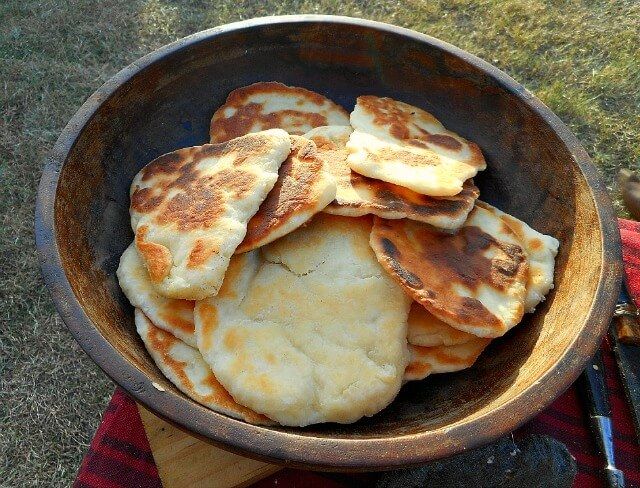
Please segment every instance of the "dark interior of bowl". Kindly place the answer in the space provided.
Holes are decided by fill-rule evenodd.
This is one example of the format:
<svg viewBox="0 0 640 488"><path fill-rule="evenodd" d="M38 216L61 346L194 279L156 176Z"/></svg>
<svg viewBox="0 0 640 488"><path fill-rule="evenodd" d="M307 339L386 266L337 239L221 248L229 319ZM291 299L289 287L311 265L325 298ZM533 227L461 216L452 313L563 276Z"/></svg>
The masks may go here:
<svg viewBox="0 0 640 488"><path fill-rule="evenodd" d="M299 429L274 429L306 436L327 439L382 439L428 432L449 433L449 450L440 446L442 454L460 449L466 438L483 438L485 424L473 422L501 409L503 416L492 421L508 428L523 420L560 391L549 391L569 384L544 380L563 361L570 361L553 373L576 375L575 368L596 347L592 343L603 330L604 317L594 321L593 299L602 280L605 244L594 195L575 159L576 147L526 102L532 96L500 74L494 74L439 44L388 29L346 22L290 22L274 23L204 35L183 42L139 63L145 67L132 77L125 71L114 82L123 84L101 103L94 116L79 131L61 172L55 198L55 229L58 251L76 300L110 347L85 345L89 353L104 368L114 348L132 367L142 371L149 382L118 381L149 404L151 380L167 388L166 396L179 397L185 408L170 410L159 400L149 406L168 419L196 429L199 434L213 438L222 418L185 398L166 381L150 359L135 332L132 310L119 288L115 274L120 255L132 239L128 209L128 191L133 176L152 159L176 148L207 143L210 117L232 89L259 81L275 80L320 92L350 110L359 94L387 95L429 110L447 127L480 145L489 165L477 179L483 199L526 221L536 229L561 239L554 290L534 315L528 315L518 328L491 344L473 368L459 373L438 375L404 386L398 398L382 413L351 425L322 425ZM533 390L535 394L511 409L505 409L509 403ZM424 458L437 457L437 446L424 446ZM466 425L466 434L451 428ZM501 432L498 424L491 435ZM277 450L267 455L278 458Z"/></svg>

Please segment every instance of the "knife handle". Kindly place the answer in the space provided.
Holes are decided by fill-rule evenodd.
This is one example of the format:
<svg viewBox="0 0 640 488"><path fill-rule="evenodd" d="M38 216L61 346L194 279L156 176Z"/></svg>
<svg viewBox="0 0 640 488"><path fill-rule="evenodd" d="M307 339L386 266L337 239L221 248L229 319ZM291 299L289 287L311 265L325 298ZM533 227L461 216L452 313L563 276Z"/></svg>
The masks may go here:
<svg viewBox="0 0 640 488"><path fill-rule="evenodd" d="M599 416L610 417L611 412L605 380L605 375L604 366L600 349L596 353L585 369L579 380L579 386L582 393L586 398L590 417Z"/></svg>

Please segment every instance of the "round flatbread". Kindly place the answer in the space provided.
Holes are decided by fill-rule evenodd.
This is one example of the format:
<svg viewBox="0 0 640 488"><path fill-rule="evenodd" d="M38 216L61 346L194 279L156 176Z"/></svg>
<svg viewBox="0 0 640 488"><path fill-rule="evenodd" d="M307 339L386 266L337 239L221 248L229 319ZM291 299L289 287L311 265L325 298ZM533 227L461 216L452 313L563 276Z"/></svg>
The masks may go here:
<svg viewBox="0 0 640 488"><path fill-rule="evenodd" d="M197 349L191 347L171 334L154 325L140 310L136 308L135 313L136 329L150 355L162 373L183 393L199 403L210 409L223 414L255 424L274 424L271 420L264 416L260 415L237 403L217 380Z"/></svg>
<svg viewBox="0 0 640 488"><path fill-rule="evenodd" d="M463 370L472 366L492 339L486 338L476 338L472 340L461 344L449 346L421 347L409 344L409 349L411 357L410 362L406 369L404 379L405 381L420 380L425 378L431 374L454 372Z"/></svg>
<svg viewBox="0 0 640 488"><path fill-rule="evenodd" d="M453 235L439 231L421 223L409 220L387 220L376 218L371 235L371 245L382 265L406 291L413 298L439 319L458 329L480 337L499 337L518 323L523 316L528 276L528 265L526 256L513 231L491 212L476 206L463 226Z"/></svg>
<svg viewBox="0 0 640 488"><path fill-rule="evenodd" d="M349 125L349 115L344 109L327 98L315 92L302 88L289 86L275 82L260 82L234 90L229 95L225 103L214 113L210 128L211 142L223 142L250 133L275 128L281 128L294 135L301 135L316 127L328 125Z"/></svg>
<svg viewBox="0 0 640 488"><path fill-rule="evenodd" d="M386 97L360 96L350 117L351 125L354 129L347 146L350 152L347 162L352 170L363 175L398 185L422 194L434 196L452 196L461 192L465 181L487 167L479 146L445 129L433 115L419 108Z"/></svg>
<svg viewBox="0 0 640 488"><path fill-rule="evenodd" d="M248 222L277 181L279 168L291 152L290 136L280 128L248 135L224 143L186 148L161 156L144 167L134 178L131 188L131 220L138 252L149 273L152 284L161 295L173 298L198 300L216 294L221 284L231 256L245 236Z"/></svg>
<svg viewBox="0 0 640 488"><path fill-rule="evenodd" d="M368 244L371 222L366 218L355 219L319 214L308 225L258 250L234 256L220 293L215 297L198 302L195 310L196 332L198 347L218 379L237 401L285 425L300 426L323 422L349 423L378 412L390 403L399 391L407 363L406 322L410 302L401 289L381 268Z"/></svg>
<svg viewBox="0 0 640 488"><path fill-rule="evenodd" d="M532 313L538 304L545 299L546 294L554 287L554 276L555 258L558 252L559 241L551 236L543 234L535 230L522 221L484 202L477 201L477 205L493 213L503 221L516 235L528 258L529 266L529 276L527 284L527 295L525 301L525 310Z"/></svg>
<svg viewBox="0 0 640 488"><path fill-rule="evenodd" d="M133 242L122 254L117 272L120 287L132 305L140 310L158 327L170 333L190 346L197 347L194 334L195 328L193 316L194 301L167 298L159 294L151 283L147 270L139 256Z"/></svg>
<svg viewBox="0 0 640 488"><path fill-rule="evenodd" d="M327 213L352 217L372 214L389 219L407 218L427 223L436 227L454 231L463 224L480 193L472 180L468 180L459 194L449 197L434 197L417 193L406 188L358 174L350 169L347 163L348 152L346 145L353 130L349 127L335 126L318 127L304 135L316 143L320 158L325 161L325 165L335 178L337 185L336 199L323 210Z"/></svg>
<svg viewBox="0 0 640 488"><path fill-rule="evenodd" d="M315 144L308 139L298 136L291 136L292 150L285 162L280 166L278 180L261 205L257 213L248 221L246 236L235 252L240 253L250 251L273 241L291 232L305 223L314 215L322 210L334 199L336 192L336 184L331 174L324 170L323 162L318 156Z"/></svg>
<svg viewBox="0 0 640 488"><path fill-rule="evenodd" d="M465 343L477 339L474 335L459 330L445 323L426 310L423 306L416 302L413 302L408 317L408 333L407 337L409 344L426 347L443 346L450 346Z"/></svg>

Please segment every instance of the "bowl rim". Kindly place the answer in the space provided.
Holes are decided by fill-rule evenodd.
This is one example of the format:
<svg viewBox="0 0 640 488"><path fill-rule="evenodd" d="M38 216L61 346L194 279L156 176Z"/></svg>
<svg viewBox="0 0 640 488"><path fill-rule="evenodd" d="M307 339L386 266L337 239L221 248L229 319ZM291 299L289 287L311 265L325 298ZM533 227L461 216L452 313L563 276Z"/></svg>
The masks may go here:
<svg viewBox="0 0 640 488"><path fill-rule="evenodd" d="M455 454L487 443L514 430L545 408L573 383L597 348L609 325L622 277L621 246L615 213L602 178L577 139L555 114L525 88L495 66L450 44L412 30L384 23L351 17L323 15L288 15L256 18L224 25L201 31L166 45L140 58L114 75L89 97L64 128L45 162L38 190L35 212L35 236L41 271L59 314L81 347L106 374L139 402L160 417L203 440L243 455L280 464L317 469L346 471L387 469L418 464ZM248 30L273 24L335 24L362 27L428 44L466 62L492 77L502 89L515 95L549 126L567 147L589 187L597 211L602 247L602 269L586 323L564 354L537 382L499 407L469 422L429 431L399 436L360 439L315 437L249 424L209 410L183 395L169 391L161 392L154 388L146 375L119 353L95 327L77 300L63 269L56 238L54 211L57 186L62 167L87 123L93 118L103 103L132 78L163 58L195 45L229 33Z"/></svg>

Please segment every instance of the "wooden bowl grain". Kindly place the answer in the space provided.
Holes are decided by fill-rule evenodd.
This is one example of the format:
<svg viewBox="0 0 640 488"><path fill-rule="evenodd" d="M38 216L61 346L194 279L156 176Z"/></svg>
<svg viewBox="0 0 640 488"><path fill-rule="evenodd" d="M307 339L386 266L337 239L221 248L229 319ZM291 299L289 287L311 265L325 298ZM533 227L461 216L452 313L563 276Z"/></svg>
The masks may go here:
<svg viewBox="0 0 640 488"><path fill-rule="evenodd" d="M245 455L300 467L334 470L372 470L417 464L472 448L509 432L546 407L574 381L598 345L608 325L617 296L621 274L619 235L612 206L600 177L579 143L559 119L527 90L493 66L444 42L398 27L357 19L326 16L286 16L251 20L203 31L157 50L122 70L91 96L66 126L47 160L39 189L36 213L36 236L43 274L61 316L84 350L113 380L156 414L201 438ZM474 367L464 372L436 376L406 385L392 405L376 416L350 425L320 425L302 429L253 426L206 409L178 392L156 368L136 334L131 307L119 289L115 274L119 257L132 238L128 216L128 188L135 173L156 156L181 147L206 143L211 115L232 89L267 79L316 90L350 109L359 94L387 95L426 108L451 129L480 144L489 167L477 180L484 199L562 241L556 267L556 288L538 311L505 337L493 342ZM152 381L166 388L164 392L152 387Z"/></svg>

